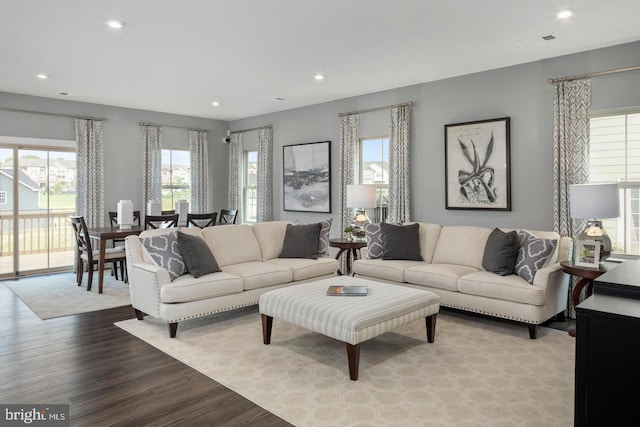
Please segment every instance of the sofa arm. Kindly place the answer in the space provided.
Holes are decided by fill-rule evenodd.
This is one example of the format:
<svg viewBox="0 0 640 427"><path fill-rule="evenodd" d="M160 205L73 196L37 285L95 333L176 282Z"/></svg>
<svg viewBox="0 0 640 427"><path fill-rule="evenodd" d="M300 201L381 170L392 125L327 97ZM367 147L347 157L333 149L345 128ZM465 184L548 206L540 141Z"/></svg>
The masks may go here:
<svg viewBox="0 0 640 427"><path fill-rule="evenodd" d="M156 318L160 318L160 303L161 305L160 293L161 287L166 284L171 282L169 274L167 270L156 265L142 262L132 262L128 268L128 273L130 293L132 306L137 309Z"/></svg>
<svg viewBox="0 0 640 427"><path fill-rule="evenodd" d="M537 271L534 277L533 284L534 285L545 289L551 286L558 285L562 284L563 281L568 279L562 269L559 263L556 263L542 268Z"/></svg>

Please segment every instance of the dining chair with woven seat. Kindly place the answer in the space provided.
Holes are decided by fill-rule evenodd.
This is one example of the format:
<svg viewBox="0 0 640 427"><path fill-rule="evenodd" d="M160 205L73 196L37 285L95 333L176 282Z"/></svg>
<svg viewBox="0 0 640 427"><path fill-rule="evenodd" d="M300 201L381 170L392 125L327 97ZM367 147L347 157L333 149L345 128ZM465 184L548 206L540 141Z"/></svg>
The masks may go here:
<svg viewBox="0 0 640 427"><path fill-rule="evenodd" d="M217 212L213 212L209 213L200 214L188 213L187 216L187 226L192 226L196 227L203 228L216 225Z"/></svg>
<svg viewBox="0 0 640 427"><path fill-rule="evenodd" d="M146 215L145 217L144 226L145 230L162 228L166 228L177 227L178 223L179 214L171 214L167 215Z"/></svg>
<svg viewBox="0 0 640 427"><path fill-rule="evenodd" d="M220 214L220 218L219 223L222 224L236 224L238 210L234 209L230 210L231 209L221 209Z"/></svg>
<svg viewBox="0 0 640 427"><path fill-rule="evenodd" d="M77 281L78 286L81 286L83 277L84 269L86 267L89 274L88 278L87 291L91 291L94 267L99 261L99 250L93 250L87 226L83 216L70 216L69 218L75 236L77 253L76 255ZM116 263L122 262L126 259L126 255L124 249L110 248L105 251L105 262L111 262L114 269Z"/></svg>

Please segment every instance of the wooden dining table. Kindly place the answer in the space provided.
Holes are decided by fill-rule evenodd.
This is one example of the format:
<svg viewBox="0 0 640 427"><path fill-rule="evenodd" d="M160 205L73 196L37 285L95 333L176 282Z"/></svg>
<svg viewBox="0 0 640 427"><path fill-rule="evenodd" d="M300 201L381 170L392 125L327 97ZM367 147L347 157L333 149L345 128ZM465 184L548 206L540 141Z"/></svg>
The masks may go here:
<svg viewBox="0 0 640 427"><path fill-rule="evenodd" d="M107 241L115 239L123 239L128 236L133 235L138 235L144 230L144 226L140 225L133 225L129 228L109 227L104 227L88 228L89 237L93 240L98 241L99 251L98 265L99 275L99 285L98 290L101 295L103 289L104 275L105 257Z"/></svg>

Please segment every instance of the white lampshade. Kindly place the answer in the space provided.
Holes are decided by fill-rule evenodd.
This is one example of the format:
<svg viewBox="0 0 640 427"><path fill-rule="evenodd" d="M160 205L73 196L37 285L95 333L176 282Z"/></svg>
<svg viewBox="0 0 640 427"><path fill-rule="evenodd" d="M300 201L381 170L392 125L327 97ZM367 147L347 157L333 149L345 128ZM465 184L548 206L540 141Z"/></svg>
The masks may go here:
<svg viewBox="0 0 640 427"><path fill-rule="evenodd" d="M619 187L617 183L608 183L604 184L580 184L570 185L569 191L571 212L571 217L578 219L598 219L615 218L620 216Z"/></svg>
<svg viewBox="0 0 640 427"><path fill-rule="evenodd" d="M348 208L372 208L376 207L377 197L377 186L370 184L363 184L359 185L347 185L347 192L346 203Z"/></svg>

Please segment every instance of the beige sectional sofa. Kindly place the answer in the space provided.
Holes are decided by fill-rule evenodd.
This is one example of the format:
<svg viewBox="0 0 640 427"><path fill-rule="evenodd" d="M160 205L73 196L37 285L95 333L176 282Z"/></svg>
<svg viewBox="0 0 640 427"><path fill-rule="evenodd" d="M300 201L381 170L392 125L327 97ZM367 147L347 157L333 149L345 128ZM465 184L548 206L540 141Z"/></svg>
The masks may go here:
<svg viewBox="0 0 640 427"><path fill-rule="evenodd" d="M197 278L190 274L183 274L172 281L168 270L157 265L139 239L171 232L176 229L145 230L140 236L129 236L126 240L126 252L131 301L139 321L146 314L168 323L171 338L175 337L178 322L246 306L257 304L261 294L272 289L289 286L335 275L339 266L336 260L328 256L318 256L318 259L278 258L282 250L288 221L276 221L247 225L229 225L200 228L180 228L181 233L203 237L222 271L203 275Z"/></svg>
<svg viewBox="0 0 640 427"><path fill-rule="evenodd" d="M439 294L441 306L464 310L522 322L528 324L530 339L536 339L537 325L564 311L567 303L569 277L562 270L558 262L571 259L572 239L552 232L526 230L537 237L557 240L555 251L535 274L532 283L515 274L502 276L483 269L483 259L486 242L493 228L466 226L441 226L437 224L419 223L420 253L424 261L373 259L364 258L355 261L353 268L355 276L427 290Z"/></svg>

